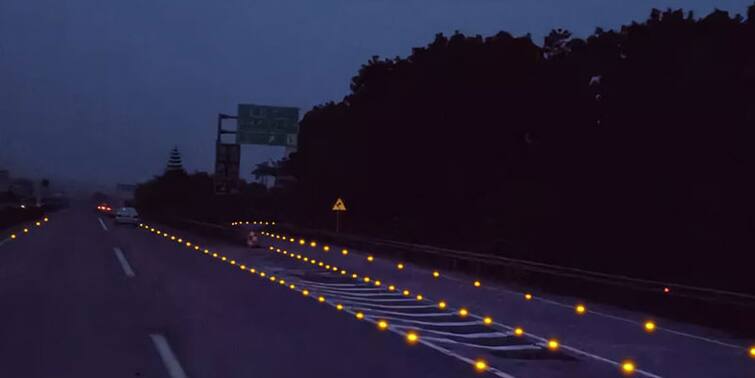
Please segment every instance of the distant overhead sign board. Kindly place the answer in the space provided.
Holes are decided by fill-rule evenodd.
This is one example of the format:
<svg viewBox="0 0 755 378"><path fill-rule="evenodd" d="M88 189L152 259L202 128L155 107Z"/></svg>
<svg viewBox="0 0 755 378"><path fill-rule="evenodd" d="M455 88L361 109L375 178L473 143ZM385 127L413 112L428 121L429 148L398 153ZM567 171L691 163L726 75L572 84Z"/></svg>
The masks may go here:
<svg viewBox="0 0 755 378"><path fill-rule="evenodd" d="M216 143L216 156L214 180L215 194L227 194L236 190L238 185L240 158L240 145L236 144Z"/></svg>
<svg viewBox="0 0 755 378"><path fill-rule="evenodd" d="M236 135L236 142L239 144L249 144L272 145L294 147L297 145L298 122L299 116L299 109L295 107L282 107L247 104L239 104L237 118L238 125Z"/></svg>

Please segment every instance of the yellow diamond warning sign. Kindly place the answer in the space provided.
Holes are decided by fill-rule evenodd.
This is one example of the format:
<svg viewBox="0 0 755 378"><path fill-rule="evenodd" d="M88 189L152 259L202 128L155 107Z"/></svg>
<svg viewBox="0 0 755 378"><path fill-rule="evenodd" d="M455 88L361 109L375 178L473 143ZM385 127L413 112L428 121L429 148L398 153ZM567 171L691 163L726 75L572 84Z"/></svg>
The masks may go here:
<svg viewBox="0 0 755 378"><path fill-rule="evenodd" d="M340 198L339 197L331 209L334 211L345 211L347 210L345 206L344 201Z"/></svg>

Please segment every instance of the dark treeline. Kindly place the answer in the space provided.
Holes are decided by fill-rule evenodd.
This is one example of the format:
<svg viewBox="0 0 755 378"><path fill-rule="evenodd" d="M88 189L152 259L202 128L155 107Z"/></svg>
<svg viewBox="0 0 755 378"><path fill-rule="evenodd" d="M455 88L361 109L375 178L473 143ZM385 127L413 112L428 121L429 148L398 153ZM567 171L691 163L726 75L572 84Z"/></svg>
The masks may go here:
<svg viewBox="0 0 755 378"><path fill-rule="evenodd" d="M285 216L320 227L332 227L333 216L327 211L338 195L350 206L345 225L349 230L399 239L471 249L574 266L627 273L665 280L695 282L752 290L744 279L755 243L755 207L753 177L755 167L755 5L745 18L717 11L701 18L679 10L653 11L647 21L624 26L618 31L597 30L586 39L572 38L568 31L554 30L539 47L528 37L515 37L503 32L491 37L439 34L427 47L416 48L408 58L371 59L351 81L352 93L339 102L324 104L308 112L301 123L300 148L286 167L299 181L287 196L295 204Z"/></svg>
<svg viewBox="0 0 755 378"><path fill-rule="evenodd" d="M241 182L239 193L231 196L220 196L214 195L214 187L212 177L205 172L187 173L181 170L164 173L138 186L134 194L134 205L138 207L141 213L149 218L170 221L178 219L188 219L219 223L227 223L232 220L245 219L250 216L250 210L254 210L253 214L271 214L281 205L274 200L278 197L260 184Z"/></svg>
<svg viewBox="0 0 755 378"><path fill-rule="evenodd" d="M200 182L202 194L187 193L191 186L181 185L181 200L171 205L196 216L188 207L201 206L230 220L249 212L252 217L271 216L309 227L332 228L335 218L329 210L337 197L344 198L349 209L343 223L346 231L414 242L447 246L656 279L752 291L748 260L755 248L755 137L755 9L752 5L746 18L717 11L700 18L680 10L652 11L648 20L609 31L599 29L586 39L573 38L568 31L553 30L539 46L529 36L515 37L505 32L489 37L439 34L428 46L414 49L409 57L390 59L372 58L351 81L351 93L339 102L315 107L301 121L298 152L282 164L279 174L296 177L296 185L262 194L249 185L242 200L211 200L211 178L192 175L180 179ZM157 204L171 195L150 196L171 183L152 181L153 191L142 189L136 199Z"/></svg>

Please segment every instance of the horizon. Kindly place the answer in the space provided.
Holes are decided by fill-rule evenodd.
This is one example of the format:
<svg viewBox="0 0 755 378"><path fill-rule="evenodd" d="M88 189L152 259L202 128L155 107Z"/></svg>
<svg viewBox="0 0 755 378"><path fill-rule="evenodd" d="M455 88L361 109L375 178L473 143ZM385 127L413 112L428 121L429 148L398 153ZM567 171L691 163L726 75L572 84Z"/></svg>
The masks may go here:
<svg viewBox="0 0 755 378"><path fill-rule="evenodd" d="M646 20L652 8L694 10L698 19L716 8L741 15L753 1L691 1L643 1L630 4L593 4L589 0L571 4L535 4L518 1L499 3L484 0L473 4L435 3L433 8L421 8L426 2L415 0L408 3L374 2L344 3L333 1L315 6L290 0L284 3L228 3L220 5L197 1L182 6L144 3L111 6L83 0L74 4L9 2L0 14L0 81L7 83L1 91L0 122L7 148L0 152L0 168L9 170L12 177L49 178L53 181L80 181L80 185L103 186L140 182L162 172L172 146L179 146L187 171L211 171L216 113L234 113L238 103L298 106L302 116L315 105L340 100L349 93L349 80L371 56L392 57L409 55L413 47L427 46L438 32L449 36L456 30L467 35L493 35L502 30L518 37L530 34L537 45L549 31L561 27L584 39L598 27L616 30L630 22ZM251 182L250 172L255 163L282 158L282 147L243 147L241 177ZM297 21L292 31L275 28L282 18ZM162 27L166 20L172 20L172 29Z"/></svg>

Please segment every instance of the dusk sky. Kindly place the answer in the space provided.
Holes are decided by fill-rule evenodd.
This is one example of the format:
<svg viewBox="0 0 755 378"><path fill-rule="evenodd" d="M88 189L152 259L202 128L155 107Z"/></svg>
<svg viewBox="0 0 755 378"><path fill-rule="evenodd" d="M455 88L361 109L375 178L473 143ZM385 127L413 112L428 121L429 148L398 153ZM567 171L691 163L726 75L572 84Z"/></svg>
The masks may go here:
<svg viewBox="0 0 755 378"><path fill-rule="evenodd" d="M314 105L346 96L350 79L373 54L385 57L408 56L412 47L426 45L437 32L491 35L501 30L520 35L530 32L539 44L550 29L562 27L584 37L598 26L609 29L634 20L645 20L651 8L683 7L703 16L716 7L743 15L753 0L690 1L612 0L264 0L157 0L106 1L98 0L1 0L0 5L0 169L9 168L13 176L64 177L105 184L144 180L162 171L173 144L183 152L186 170L211 170L214 151L215 116L218 112L235 113L237 103L299 106L303 114ZM243 146L242 177L249 180L253 162L281 158L283 148Z"/></svg>

